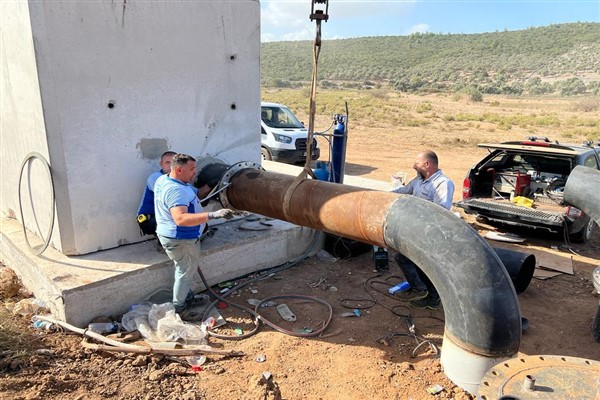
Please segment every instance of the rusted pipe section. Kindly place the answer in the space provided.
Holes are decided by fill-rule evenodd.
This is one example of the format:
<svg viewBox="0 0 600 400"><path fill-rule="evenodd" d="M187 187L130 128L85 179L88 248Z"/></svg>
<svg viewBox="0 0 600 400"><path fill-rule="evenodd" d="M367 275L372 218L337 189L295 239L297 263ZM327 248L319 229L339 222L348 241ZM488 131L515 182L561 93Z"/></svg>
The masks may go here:
<svg viewBox="0 0 600 400"><path fill-rule="evenodd" d="M570 174L565 186L564 193L564 201L574 206L581 210L588 215L600 226L600 171L592 168L581 166L576 166Z"/></svg>
<svg viewBox="0 0 600 400"><path fill-rule="evenodd" d="M383 235L383 222L388 209L396 201L398 196L392 193L372 191L345 185L310 179L305 179L295 188L289 202L288 217L284 214L286 190L294 183L294 177L255 169L244 169L231 179L231 186L226 191L227 205L237 209L250 211L273 218L284 220L298 225L305 226L375 245L384 246Z"/></svg>
<svg viewBox="0 0 600 400"><path fill-rule="evenodd" d="M521 318L517 297L509 275L495 252L480 235L467 224L440 206L419 198L309 179L299 179L238 164L231 169L221 182L229 185L220 197L224 206L253 212L398 251L418 264L438 289L445 311L445 327L442 362L446 375L459 386L472 393L476 393L480 380L489 368L502 360L513 357L518 352L521 335Z"/></svg>

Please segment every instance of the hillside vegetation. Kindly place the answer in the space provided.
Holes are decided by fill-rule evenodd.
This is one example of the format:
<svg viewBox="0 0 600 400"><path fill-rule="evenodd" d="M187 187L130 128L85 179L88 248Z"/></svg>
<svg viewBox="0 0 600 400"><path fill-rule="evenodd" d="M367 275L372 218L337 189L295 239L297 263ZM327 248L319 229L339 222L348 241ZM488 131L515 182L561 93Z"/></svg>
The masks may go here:
<svg viewBox="0 0 600 400"><path fill-rule="evenodd" d="M529 95L554 95L567 96L585 94L600 95L600 23L572 23L533 28L523 30L476 34L439 34L429 33L404 36L370 37L323 41L319 62L319 85L323 88L351 88L368 89L388 87L401 92L423 93L462 92L478 102L483 94ZM304 87L310 84L312 70L312 41L264 42L261 47L261 77L263 88Z"/></svg>

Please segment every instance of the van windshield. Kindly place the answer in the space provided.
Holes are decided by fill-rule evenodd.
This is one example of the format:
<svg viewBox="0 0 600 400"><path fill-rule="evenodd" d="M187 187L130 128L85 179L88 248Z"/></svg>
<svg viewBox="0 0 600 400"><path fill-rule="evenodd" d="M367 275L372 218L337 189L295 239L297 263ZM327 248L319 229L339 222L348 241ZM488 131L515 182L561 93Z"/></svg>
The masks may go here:
<svg viewBox="0 0 600 400"><path fill-rule="evenodd" d="M264 123L268 126L274 128L305 128L302 124L292 112L288 109L284 107L262 106L261 109L261 118Z"/></svg>

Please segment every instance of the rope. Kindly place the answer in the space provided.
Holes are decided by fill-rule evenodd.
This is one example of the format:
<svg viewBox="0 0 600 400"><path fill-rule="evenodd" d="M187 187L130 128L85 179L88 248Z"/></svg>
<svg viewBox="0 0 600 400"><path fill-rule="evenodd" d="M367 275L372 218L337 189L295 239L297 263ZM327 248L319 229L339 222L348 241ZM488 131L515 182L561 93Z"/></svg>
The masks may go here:
<svg viewBox="0 0 600 400"><path fill-rule="evenodd" d="M309 174L314 180L316 177L310 166L312 159L314 128L314 123L316 111L316 94L317 80L318 62L321 46L321 21L319 18L316 22L316 36L313 45L313 65L310 102L309 125L308 129L306 158L304 168L287 189L284 196L283 207L283 212L287 220L290 221L290 207L291 199L295 190L306 178Z"/></svg>

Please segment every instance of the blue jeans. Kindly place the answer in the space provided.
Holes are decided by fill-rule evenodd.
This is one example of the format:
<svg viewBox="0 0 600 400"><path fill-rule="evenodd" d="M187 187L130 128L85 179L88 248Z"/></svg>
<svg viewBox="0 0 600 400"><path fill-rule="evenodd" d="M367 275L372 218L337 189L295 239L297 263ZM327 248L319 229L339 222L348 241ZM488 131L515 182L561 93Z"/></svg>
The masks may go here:
<svg viewBox="0 0 600 400"><path fill-rule="evenodd" d="M189 306L194 297L191 288L195 282L198 282L199 276L197 270L200 264L200 242L196 239L172 239L158 235L158 238L164 249L167 255L174 263L175 271L174 275L173 298L173 302L176 312L180 312Z"/></svg>
<svg viewBox="0 0 600 400"><path fill-rule="evenodd" d="M409 283L412 289L422 291L428 291L428 297L433 300L439 300L439 294L425 273L413 262L402 254L398 253L395 256L395 260Z"/></svg>

